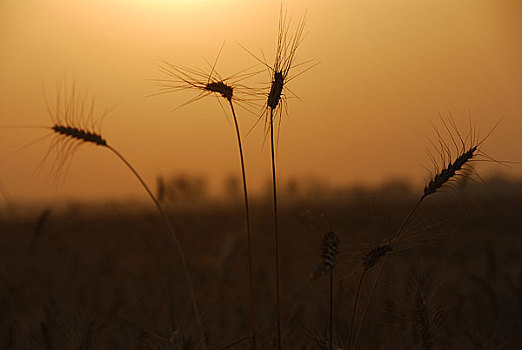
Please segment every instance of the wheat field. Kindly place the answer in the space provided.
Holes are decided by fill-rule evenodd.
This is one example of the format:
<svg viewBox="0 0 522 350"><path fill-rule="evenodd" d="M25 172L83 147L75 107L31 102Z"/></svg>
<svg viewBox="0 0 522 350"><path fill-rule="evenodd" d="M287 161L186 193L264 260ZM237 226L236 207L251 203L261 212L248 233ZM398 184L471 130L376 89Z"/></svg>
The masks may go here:
<svg viewBox="0 0 522 350"><path fill-rule="evenodd" d="M322 75L320 54L345 49L339 36L326 50L307 51L309 11L293 17L282 3L278 5L277 27L269 56L242 37L234 43L237 54L227 56L228 38L223 40L213 59L203 58L203 69L181 55L150 60L150 70L142 80L150 91L118 104L143 104L142 129L131 114L123 120L117 106L104 106L75 76L59 78L54 91L45 86L39 116L46 115L47 123L32 117L2 119L2 143L18 146L21 157L0 155L10 166L0 169L0 178L15 186L0 185L0 348L7 350L112 349L117 350L332 349L522 349L522 223L519 215L522 195L517 159L497 158L495 151L517 158L516 149L505 136L514 134L512 118L503 130L504 118L468 111L467 115L430 110L431 135L421 145L419 126L400 119L398 110L389 118L384 104L377 119L360 118L350 100L356 94L366 95L365 105L372 108L409 84L389 85L392 95L373 100L373 90L342 90ZM43 202L34 191L43 172L49 181L41 193L57 193L64 182L79 193L78 201L59 197ZM286 144L288 133L302 114L310 124L306 133ZM362 178L367 182L311 180L304 168L335 177ZM406 174L418 159L419 149L425 149L425 179ZM212 124L219 118L228 121L227 148L213 141L224 129ZM207 182L234 168L218 193L208 190ZM302 87L312 107L293 108ZM208 174L201 177L184 175L183 168L203 167ZM37 170L24 185L20 169L30 164ZM329 61L325 65L343 77L353 66L334 66ZM134 188L128 197L110 198L115 189ZM13 101L21 106L13 115L26 115L33 104ZM162 125L153 116L157 111L174 118ZM39 157L22 155L27 148L40 151ZM22 134L42 133L26 143ZM293 164L302 177L289 177ZM231 76L223 73L222 66L235 68ZM108 130L101 127L115 113ZM417 71L407 79L422 78ZM97 191L97 201L86 200ZM84 173L73 167L79 161ZM123 183L131 178L135 187Z"/></svg>

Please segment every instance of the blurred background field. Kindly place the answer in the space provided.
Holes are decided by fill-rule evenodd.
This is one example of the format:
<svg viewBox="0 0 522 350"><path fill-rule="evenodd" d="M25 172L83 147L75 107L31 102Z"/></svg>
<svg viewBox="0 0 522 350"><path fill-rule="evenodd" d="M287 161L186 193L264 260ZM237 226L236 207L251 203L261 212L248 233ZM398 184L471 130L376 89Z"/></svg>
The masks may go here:
<svg viewBox="0 0 522 350"><path fill-rule="evenodd" d="M34 205L30 207L13 203L12 212L2 205L0 224L0 348L7 349L190 349L197 333L178 256L166 238L167 232L157 212L148 203L106 202L97 204ZM423 349L423 340L419 337L418 302L420 295L425 295L433 334L433 349L520 349L522 320L522 216L522 181L493 177L481 182L466 182L431 198L417 215L403 242L391 255L365 323L360 344L363 349ZM393 234L419 194L418 189L396 180L376 187L333 188L326 185L295 182L282 185L281 226L283 318L285 347L289 349L323 349L327 322L327 279L308 280L320 260L320 239L327 230L332 230L340 236L339 255L335 275L335 337L337 345L345 344L354 294L358 280L357 267L366 252ZM204 178L163 179L164 202L182 242L196 287L209 347L216 349L249 334L249 313L243 208L232 177L227 197L205 196ZM258 195L252 202L256 297L258 304L261 348L272 348L275 337L271 201ZM245 341L231 349L246 349ZM369 289L366 285L363 295L363 301Z"/></svg>

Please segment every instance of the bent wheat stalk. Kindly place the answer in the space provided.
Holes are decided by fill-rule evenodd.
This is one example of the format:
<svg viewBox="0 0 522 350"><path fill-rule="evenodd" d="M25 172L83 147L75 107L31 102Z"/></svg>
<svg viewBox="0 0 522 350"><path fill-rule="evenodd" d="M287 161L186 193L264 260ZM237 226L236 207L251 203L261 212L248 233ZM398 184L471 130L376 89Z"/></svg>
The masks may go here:
<svg viewBox="0 0 522 350"><path fill-rule="evenodd" d="M191 296L192 304L198 326L202 344L203 347L206 348L199 310L196 298L194 287L191 279L186 260L181 244L177 236L170 220L159 201L156 198L146 183L133 166L125 158L121 153L107 143L105 139L100 135L94 132L69 126L58 125L54 125L51 129L62 136L69 137L82 142L92 143L104 147L112 152L126 165L143 187L151 199L162 216L165 223L169 231L177 249L180 258Z"/></svg>
<svg viewBox="0 0 522 350"><path fill-rule="evenodd" d="M58 94L58 100L54 114L47 103L47 108L53 123L50 128L57 138L53 142L51 147L59 147L61 141L62 162L64 162L71 157L76 148L83 143L92 144L103 147L109 150L119 158L128 168L132 172L149 196L162 216L167 227L174 242L181 261L184 274L186 279L197 324L202 348L206 349L206 345L193 283L189 271L184 253L180 242L169 218L159 202L153 194L149 187L137 171L121 153L109 144L105 138L94 128L99 127L100 118L94 122L93 118L95 105L94 98L88 108L85 108L84 101L77 96L75 87L73 83L72 91L68 97L67 94L62 107ZM84 116L85 110L88 110L88 115ZM83 121L85 125L75 125L81 123Z"/></svg>

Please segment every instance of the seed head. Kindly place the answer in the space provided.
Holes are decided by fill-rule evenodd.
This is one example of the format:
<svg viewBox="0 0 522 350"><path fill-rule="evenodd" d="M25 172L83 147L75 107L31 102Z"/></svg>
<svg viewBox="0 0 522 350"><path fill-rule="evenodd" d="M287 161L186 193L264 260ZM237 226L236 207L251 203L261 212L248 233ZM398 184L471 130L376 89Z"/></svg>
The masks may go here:
<svg viewBox="0 0 522 350"><path fill-rule="evenodd" d="M322 275L329 273L335 266L336 256L338 247L339 239L337 235L334 232L330 231L324 235L322 242L321 249L321 256L322 260L320 265L319 265L314 273L310 276L312 280L317 278Z"/></svg>
<svg viewBox="0 0 522 350"><path fill-rule="evenodd" d="M451 162L437 174L434 177L424 188L424 197L425 197L434 193L443 186L449 181L456 176L458 172L462 169L464 165L472 159L476 154L477 150L477 146L473 146L473 147L462 153L454 160L456 161Z"/></svg>
<svg viewBox="0 0 522 350"><path fill-rule="evenodd" d="M217 64L223 45L219 51L215 61L212 65L206 61L209 69L196 69L170 63L162 59L158 63L158 67L163 73L167 75L167 79L151 79L159 84L159 92L151 95L158 95L187 90L195 90L200 92L197 95L175 108L177 109L215 93L228 101L238 103L248 111L248 107L258 107L251 101L258 93L240 82L259 73L259 72L252 71L252 67L248 68L230 76L225 77L220 75L216 69Z"/></svg>
<svg viewBox="0 0 522 350"><path fill-rule="evenodd" d="M101 146L107 146L106 140L99 134L95 132L74 127L61 125L54 125L50 128L56 133L68 137L85 142L89 142Z"/></svg>
<svg viewBox="0 0 522 350"><path fill-rule="evenodd" d="M391 244L389 243L384 243L379 246L369 251L363 260L363 264L365 268L366 271L370 269L372 267L383 257L389 252L393 250Z"/></svg>
<svg viewBox="0 0 522 350"><path fill-rule="evenodd" d="M284 78L282 72L277 72L277 70L274 74L274 78L273 79L268 97L267 104L268 107L274 110L276 109L278 105L281 98L281 96L284 84Z"/></svg>
<svg viewBox="0 0 522 350"><path fill-rule="evenodd" d="M233 87L230 86L226 84L222 81L218 81L216 82L211 82L206 84L204 88L206 90L212 92L218 93L220 94L229 101L232 100L233 94Z"/></svg>
<svg viewBox="0 0 522 350"><path fill-rule="evenodd" d="M96 111L96 102L94 98L88 96L87 92L81 93L78 90L75 82L69 83L64 79L63 85L58 86L55 94L56 102L51 104L48 101L44 91L44 96L48 113L51 121L49 128L53 135L53 139L50 143L49 149L40 163L41 166L50 154L55 153L56 158L52 166L51 172L55 175L55 180L59 182L67 167L79 145L86 143L104 147L110 147L101 133L101 123L103 119L110 111L109 109L99 115Z"/></svg>

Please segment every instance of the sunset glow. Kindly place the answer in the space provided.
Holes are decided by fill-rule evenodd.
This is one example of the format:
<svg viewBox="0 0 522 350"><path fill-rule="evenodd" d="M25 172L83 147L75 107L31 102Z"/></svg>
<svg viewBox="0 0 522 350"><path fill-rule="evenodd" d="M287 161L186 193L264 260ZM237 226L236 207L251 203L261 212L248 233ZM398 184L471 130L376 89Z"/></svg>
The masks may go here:
<svg viewBox="0 0 522 350"><path fill-rule="evenodd" d="M447 1L430 3L411 1L385 3L373 1L329 1L324 4L311 1L291 1L284 3L293 26L307 12L306 35L298 51L298 62L310 60L320 64L289 83L288 104L279 138L280 175L283 182L292 179L318 179L334 184L364 183L375 184L392 177L407 178L422 184L430 164L424 152L433 136L430 124L449 111L465 129L469 110L481 133L487 131L503 116L503 121L488 142L487 149L495 158L518 161L521 157L518 134L521 129L522 53L520 6L517 1ZM115 107L102 123L105 136L126 153L151 182L158 175L184 174L207 177L213 189L219 190L226 178L237 170L233 127L214 98L206 98L172 112L176 107L196 96L193 90L151 97L159 88L153 80L166 78L156 65L159 59L181 66L208 69L206 61L213 62L222 43L226 42L216 67L220 75L228 76L252 66L261 73L244 82L256 88L267 87L271 76L242 46L271 63L275 50L280 2L218 1L94 1L90 2L7 0L0 5L0 110L2 125L45 125L48 121L42 90L53 92L57 83L68 77L95 96L99 112ZM39 129L2 129L0 162L2 169L0 180L18 198L61 198L140 197L136 184L110 156L92 147L81 147L75 155L64 181L57 186L45 175L31 175L45 154L48 145L43 141L20 151L16 150L44 135ZM248 170L253 188L260 190L269 176L267 167L269 156L262 122L246 136L261 112L254 114L241 110L239 118L244 131Z"/></svg>

